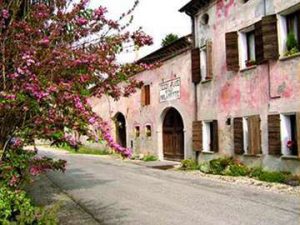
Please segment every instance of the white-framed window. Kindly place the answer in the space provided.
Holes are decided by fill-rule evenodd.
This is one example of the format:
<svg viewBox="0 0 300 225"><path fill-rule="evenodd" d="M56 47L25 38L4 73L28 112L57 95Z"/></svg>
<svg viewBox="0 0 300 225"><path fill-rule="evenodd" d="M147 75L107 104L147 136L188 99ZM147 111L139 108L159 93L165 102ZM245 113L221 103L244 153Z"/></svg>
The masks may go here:
<svg viewBox="0 0 300 225"><path fill-rule="evenodd" d="M281 150L283 155L288 156L298 156L297 141L297 135L296 118L296 114L292 113L288 114L281 114L280 117L280 121L281 145Z"/></svg>
<svg viewBox="0 0 300 225"><path fill-rule="evenodd" d="M200 63L201 79L202 81L206 80L207 76L207 49L206 45L200 48Z"/></svg>
<svg viewBox="0 0 300 225"><path fill-rule="evenodd" d="M248 67L256 65L256 58L255 39L255 31L254 26L252 26L250 27L245 29L240 32L239 33L239 38L240 64L240 68L244 69Z"/></svg>
<svg viewBox="0 0 300 225"><path fill-rule="evenodd" d="M249 154L248 148L249 144L249 139L248 124L248 119L247 117L243 117L243 140L244 154L247 154L245 155Z"/></svg>
<svg viewBox="0 0 300 225"><path fill-rule="evenodd" d="M300 52L300 7L299 3L298 5L285 11L278 15L278 19L279 23L278 25L279 31L279 51L281 57L286 56L292 55Z"/></svg>
<svg viewBox="0 0 300 225"><path fill-rule="evenodd" d="M218 150L218 124L217 120L214 120L210 121L203 121L202 124L202 132L203 148L203 152L217 152Z"/></svg>

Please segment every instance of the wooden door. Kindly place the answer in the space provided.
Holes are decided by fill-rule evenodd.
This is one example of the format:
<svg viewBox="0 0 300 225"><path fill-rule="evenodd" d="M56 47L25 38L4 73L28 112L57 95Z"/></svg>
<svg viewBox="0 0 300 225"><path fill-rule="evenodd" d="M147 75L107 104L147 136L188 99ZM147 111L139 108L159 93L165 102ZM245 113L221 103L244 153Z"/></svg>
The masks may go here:
<svg viewBox="0 0 300 225"><path fill-rule="evenodd" d="M163 125L163 145L164 159L178 161L184 159L184 141L183 122L182 118L180 115L177 110L172 108L168 111L166 116L165 117Z"/></svg>

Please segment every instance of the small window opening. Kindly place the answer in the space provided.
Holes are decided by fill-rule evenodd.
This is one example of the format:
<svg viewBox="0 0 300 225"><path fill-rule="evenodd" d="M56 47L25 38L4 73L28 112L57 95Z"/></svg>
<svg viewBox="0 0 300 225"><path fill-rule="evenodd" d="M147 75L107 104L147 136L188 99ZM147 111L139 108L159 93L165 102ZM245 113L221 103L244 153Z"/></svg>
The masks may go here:
<svg viewBox="0 0 300 225"><path fill-rule="evenodd" d="M141 127L137 126L135 128L135 136L136 138L140 137L140 128Z"/></svg>
<svg viewBox="0 0 300 225"><path fill-rule="evenodd" d="M152 132L151 127L150 125L146 125L146 137L151 137L152 136Z"/></svg>
<svg viewBox="0 0 300 225"><path fill-rule="evenodd" d="M200 22L201 22L202 25L207 25L209 21L209 15L208 14L204 14L201 18Z"/></svg>

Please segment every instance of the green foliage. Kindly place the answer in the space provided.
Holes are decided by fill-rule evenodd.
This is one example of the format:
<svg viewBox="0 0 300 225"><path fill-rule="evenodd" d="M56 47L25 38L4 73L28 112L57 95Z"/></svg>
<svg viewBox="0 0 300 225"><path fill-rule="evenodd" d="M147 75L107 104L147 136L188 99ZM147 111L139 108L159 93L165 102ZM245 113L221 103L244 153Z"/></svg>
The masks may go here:
<svg viewBox="0 0 300 225"><path fill-rule="evenodd" d="M158 159L155 155L151 155L149 154L150 155L145 155L142 160L146 162L153 161L157 161Z"/></svg>
<svg viewBox="0 0 300 225"><path fill-rule="evenodd" d="M215 174L223 174L225 169L230 165L234 163L232 158L224 157L226 158L222 158L214 159L209 162L210 168L210 173Z"/></svg>
<svg viewBox="0 0 300 225"><path fill-rule="evenodd" d="M234 163L236 164L231 164L224 170L224 174L228 176L246 176L248 175L250 171L248 167L243 164L239 163Z"/></svg>
<svg viewBox="0 0 300 225"><path fill-rule="evenodd" d="M181 165L180 169L185 170L195 170L199 169L199 165L196 160L192 159L185 159L187 160L183 160L181 161Z"/></svg>
<svg viewBox="0 0 300 225"><path fill-rule="evenodd" d="M260 168L253 168L250 174L250 176L261 181L271 182L276 183L285 183L285 182L289 175L290 177L290 173L278 171L269 171L263 170L263 169L259 167Z"/></svg>
<svg viewBox="0 0 300 225"><path fill-rule="evenodd" d="M166 36L162 41L161 46L164 47L169 45L179 39L178 35L170 33L171 34L166 35Z"/></svg>
<svg viewBox="0 0 300 225"><path fill-rule="evenodd" d="M296 48L298 48L298 44L296 38L295 39L295 34L292 32L290 32L287 37L286 46L288 51L290 51L294 48L298 49Z"/></svg>
<svg viewBox="0 0 300 225"><path fill-rule="evenodd" d="M33 225L31 224L44 225L53 225L58 224L56 217L56 213L58 209L57 207L47 209L35 207L32 205L31 200L27 197L25 192L17 190L13 191L3 185L0 189L0 224L7 225L14 224Z"/></svg>

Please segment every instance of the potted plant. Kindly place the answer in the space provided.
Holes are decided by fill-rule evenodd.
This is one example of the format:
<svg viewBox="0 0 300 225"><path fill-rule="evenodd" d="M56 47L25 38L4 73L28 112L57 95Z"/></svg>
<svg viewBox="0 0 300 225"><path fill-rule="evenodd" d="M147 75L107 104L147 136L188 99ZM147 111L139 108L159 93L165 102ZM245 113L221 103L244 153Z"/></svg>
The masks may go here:
<svg viewBox="0 0 300 225"><path fill-rule="evenodd" d="M245 61L246 67L250 67L256 65L256 61L254 60L247 60Z"/></svg>
<svg viewBox="0 0 300 225"><path fill-rule="evenodd" d="M287 37L286 46L287 50L285 54L285 56L290 56L295 54L299 52L298 46L298 42L295 37L295 34L292 32L290 32Z"/></svg>

